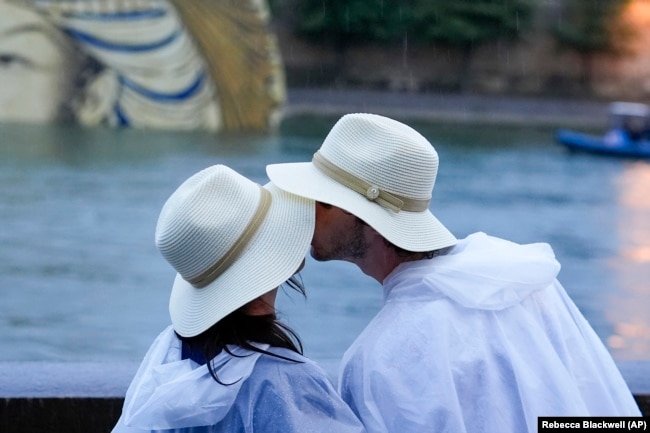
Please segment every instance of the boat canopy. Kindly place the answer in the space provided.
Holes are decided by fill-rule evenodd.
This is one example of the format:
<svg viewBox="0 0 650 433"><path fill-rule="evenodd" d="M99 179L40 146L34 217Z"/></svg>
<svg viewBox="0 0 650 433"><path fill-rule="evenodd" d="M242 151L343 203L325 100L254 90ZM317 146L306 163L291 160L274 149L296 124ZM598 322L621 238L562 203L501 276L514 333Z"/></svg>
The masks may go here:
<svg viewBox="0 0 650 433"><path fill-rule="evenodd" d="M643 133L650 128L650 106L642 103L624 102L614 102L609 105L610 124L610 128L621 128L636 136Z"/></svg>
<svg viewBox="0 0 650 433"><path fill-rule="evenodd" d="M647 117L650 116L650 106L642 103L622 102L612 102L609 107L609 111L610 115L619 116Z"/></svg>

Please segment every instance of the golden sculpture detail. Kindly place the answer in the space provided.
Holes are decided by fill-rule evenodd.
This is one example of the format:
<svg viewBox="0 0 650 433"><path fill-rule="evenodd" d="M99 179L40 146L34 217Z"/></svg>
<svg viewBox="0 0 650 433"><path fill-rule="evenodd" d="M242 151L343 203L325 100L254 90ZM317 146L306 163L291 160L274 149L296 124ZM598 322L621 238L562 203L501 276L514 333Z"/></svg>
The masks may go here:
<svg viewBox="0 0 650 433"><path fill-rule="evenodd" d="M277 109L285 97L284 77L280 54L276 39L268 29L269 13L266 4L262 1L249 1L173 0L187 27L192 30L195 38L204 54L212 76L217 86L218 96L222 109L222 117L226 129L258 129L262 126L276 122Z"/></svg>

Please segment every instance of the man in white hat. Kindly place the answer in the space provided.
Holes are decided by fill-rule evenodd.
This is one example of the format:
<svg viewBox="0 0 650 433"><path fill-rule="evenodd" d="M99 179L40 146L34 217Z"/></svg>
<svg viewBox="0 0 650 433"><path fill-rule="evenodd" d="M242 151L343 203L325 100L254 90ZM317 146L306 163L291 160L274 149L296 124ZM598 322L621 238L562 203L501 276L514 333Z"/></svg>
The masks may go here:
<svg viewBox="0 0 650 433"><path fill-rule="evenodd" d="M311 252L315 260L349 260L384 286L384 306L345 353L339 376L339 391L370 432L536 432L539 416L639 416L639 409L607 350L556 279L560 266L548 244L519 245L478 232L458 241L430 211L432 192L438 169L438 155L430 143L417 131L395 120L373 114L350 114L340 118L310 162L268 165L267 172L274 185L294 194L316 200L316 225Z"/></svg>

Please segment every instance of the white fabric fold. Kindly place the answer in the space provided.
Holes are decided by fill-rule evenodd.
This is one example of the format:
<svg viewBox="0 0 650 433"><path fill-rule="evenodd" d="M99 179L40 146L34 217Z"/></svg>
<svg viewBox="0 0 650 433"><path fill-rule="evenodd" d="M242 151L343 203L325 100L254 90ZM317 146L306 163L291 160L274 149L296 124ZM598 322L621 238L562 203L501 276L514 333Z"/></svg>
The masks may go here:
<svg viewBox="0 0 650 433"><path fill-rule="evenodd" d="M399 286L407 279L412 282L415 275L420 275L428 286L468 308L499 310L519 303L533 292L544 288L553 282L560 270L560 266L548 244L540 243L522 245L489 236L480 232L471 235L459 242L450 253L431 260L403 263L383 282L386 299L394 287ZM391 297L399 297L400 293L393 293Z"/></svg>
<svg viewBox="0 0 650 433"><path fill-rule="evenodd" d="M218 387L221 392L215 393L217 384L210 375L207 365L200 366L188 359L181 359L181 344L170 325L158 337L150 348L126 394L123 417L126 425L149 430L179 428L217 424L231 408L243 383L250 375L261 354L238 347L230 347L236 358L224 351L211 361L221 382L232 385ZM267 350L269 345L260 345L260 349Z"/></svg>

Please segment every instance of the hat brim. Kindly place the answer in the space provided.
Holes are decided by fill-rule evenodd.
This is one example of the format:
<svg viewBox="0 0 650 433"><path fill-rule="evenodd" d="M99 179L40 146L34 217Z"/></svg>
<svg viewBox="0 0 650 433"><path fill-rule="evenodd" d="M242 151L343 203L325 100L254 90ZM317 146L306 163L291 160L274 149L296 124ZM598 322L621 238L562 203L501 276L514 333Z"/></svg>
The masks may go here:
<svg viewBox="0 0 650 433"><path fill-rule="evenodd" d="M202 288L195 288L177 273L172 289L169 305L170 316L175 331L182 336L189 337L199 335L226 316L249 302L279 286L298 271L310 245L314 230L315 218L314 201L286 193L270 183L264 187L271 193L272 199L270 207L262 224L235 262L210 284Z"/></svg>
<svg viewBox="0 0 650 433"><path fill-rule="evenodd" d="M355 215L368 224L390 242L404 250L416 252L431 251L452 246L458 241L453 235L429 210L420 212L399 211L395 212L383 207L341 184L324 174L310 162L296 163L272 164L267 166L266 170L268 176L275 185L284 190L297 195L339 207Z"/></svg>

